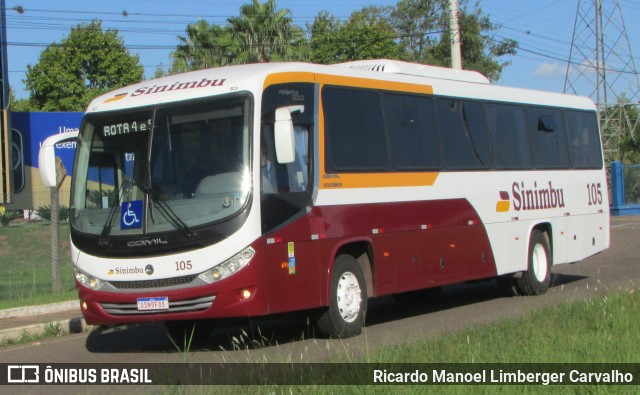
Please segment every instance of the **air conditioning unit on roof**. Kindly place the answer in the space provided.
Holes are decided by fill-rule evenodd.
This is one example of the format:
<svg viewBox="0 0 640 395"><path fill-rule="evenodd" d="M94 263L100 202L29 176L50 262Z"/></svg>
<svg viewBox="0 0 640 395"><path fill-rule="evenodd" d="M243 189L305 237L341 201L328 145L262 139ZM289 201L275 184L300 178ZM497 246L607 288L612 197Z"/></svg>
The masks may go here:
<svg viewBox="0 0 640 395"><path fill-rule="evenodd" d="M356 70L371 71L424 77L488 84L491 82L486 77L479 73L474 71L456 70L448 68L424 65L394 60L384 59L377 59L375 60L366 60L349 62L337 64L334 66Z"/></svg>

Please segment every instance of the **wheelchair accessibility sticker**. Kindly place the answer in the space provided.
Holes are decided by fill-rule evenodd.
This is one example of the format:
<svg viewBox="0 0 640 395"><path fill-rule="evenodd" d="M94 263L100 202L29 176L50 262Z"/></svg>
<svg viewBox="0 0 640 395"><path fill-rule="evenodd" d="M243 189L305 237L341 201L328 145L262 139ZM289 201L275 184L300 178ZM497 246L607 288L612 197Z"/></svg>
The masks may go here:
<svg viewBox="0 0 640 395"><path fill-rule="evenodd" d="M143 201L141 200L134 201L124 202L121 208L120 227L122 229L134 229L142 227L142 221Z"/></svg>

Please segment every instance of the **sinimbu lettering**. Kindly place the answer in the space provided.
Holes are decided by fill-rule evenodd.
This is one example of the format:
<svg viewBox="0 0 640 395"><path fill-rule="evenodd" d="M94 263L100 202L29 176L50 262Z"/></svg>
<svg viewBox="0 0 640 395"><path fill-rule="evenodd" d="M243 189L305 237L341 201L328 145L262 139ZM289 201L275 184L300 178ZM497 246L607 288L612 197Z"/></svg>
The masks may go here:
<svg viewBox="0 0 640 395"><path fill-rule="evenodd" d="M540 210L565 207L564 194L563 188L554 188L551 181L544 185L540 186L535 181L532 186L528 185L523 181L512 183L513 208L517 211Z"/></svg>
<svg viewBox="0 0 640 395"><path fill-rule="evenodd" d="M131 95L133 97L144 95L188 89L212 87L218 87L223 86L226 79L216 79L212 80L204 78L199 81L191 81L183 82L177 81L172 84L162 85L154 85L150 87L144 87L136 89Z"/></svg>

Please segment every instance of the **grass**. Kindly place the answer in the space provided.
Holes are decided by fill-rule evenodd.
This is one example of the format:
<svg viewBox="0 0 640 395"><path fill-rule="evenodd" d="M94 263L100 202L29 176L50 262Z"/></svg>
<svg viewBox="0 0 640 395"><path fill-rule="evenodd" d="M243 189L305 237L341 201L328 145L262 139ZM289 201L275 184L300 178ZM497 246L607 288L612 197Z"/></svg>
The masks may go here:
<svg viewBox="0 0 640 395"><path fill-rule="evenodd" d="M473 363L504 364L515 363L556 363L570 371L572 364L587 363L638 363L640 359L640 345L637 340L640 329L640 293L630 290L533 311L518 318L473 328L435 338L424 338L418 341L396 346L382 347L361 357L350 355L340 355L328 362L344 362L382 364L386 366L397 364L402 372L402 364ZM538 385L432 385L353 385L347 386L325 385L287 385L211 387L192 387L180 393L215 393L288 394L392 394L396 393L417 394L509 394L513 393L526 394L554 393L567 394L638 394L638 386L612 385L590 385L586 384L546 386ZM349 382L358 382L358 377L362 377L362 365L353 369L346 369L343 364L335 373ZM372 376L365 365L364 377L367 381Z"/></svg>
<svg viewBox="0 0 640 395"><path fill-rule="evenodd" d="M585 362L598 363L631 363L640 361L640 345L637 340L640 329L640 293L630 291L617 294L611 294L598 298L556 306L542 310L537 310L516 320L510 320L483 327L478 327L433 341L427 340L397 348L383 348L371 357L374 362L392 362L415 361L430 363L445 361L459 363L581 363Z"/></svg>
<svg viewBox="0 0 640 395"><path fill-rule="evenodd" d="M43 332L41 333L34 334L23 328L19 338L13 339L5 338L0 342L0 346L6 346L30 343L36 342L40 340L49 339L55 337L59 337L63 335L63 330L59 322L49 322L45 324Z"/></svg>
<svg viewBox="0 0 640 395"><path fill-rule="evenodd" d="M50 240L50 227L48 222L22 222L14 221L7 227L0 227L0 309L56 302L67 300L71 300L75 298L73 270L69 257L69 224L62 224L60 228L60 244L59 248L60 274L63 292L59 293L52 293L51 245Z"/></svg>

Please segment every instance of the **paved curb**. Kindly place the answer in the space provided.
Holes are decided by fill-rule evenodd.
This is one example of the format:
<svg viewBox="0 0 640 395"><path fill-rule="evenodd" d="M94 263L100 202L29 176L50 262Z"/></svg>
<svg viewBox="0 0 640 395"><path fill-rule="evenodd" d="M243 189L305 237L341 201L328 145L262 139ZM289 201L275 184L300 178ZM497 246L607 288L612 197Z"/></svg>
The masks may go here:
<svg viewBox="0 0 640 395"><path fill-rule="evenodd" d="M40 305L22 307L0 310L0 319L21 317L34 316L36 315L53 313L78 309L79 314L81 314L79 305L79 301L75 300L71 301Z"/></svg>
<svg viewBox="0 0 640 395"><path fill-rule="evenodd" d="M92 330L95 326L90 326L86 324L80 310L78 300L65 302L0 310L0 319L4 319L42 316L42 322L26 325L20 325L10 328L0 329L0 343L12 341L17 341L27 336L38 336L48 334L52 336L61 336L76 333L80 333ZM49 319L43 316L59 313L65 313L63 316L75 315L77 309L77 316L71 318L57 319Z"/></svg>
<svg viewBox="0 0 640 395"><path fill-rule="evenodd" d="M0 330L0 342L17 341L27 336L38 336L46 334L53 336L62 336L70 334L86 332L91 330L95 327L87 325L82 317L74 318L56 321L52 321L45 323L36 324Z"/></svg>

